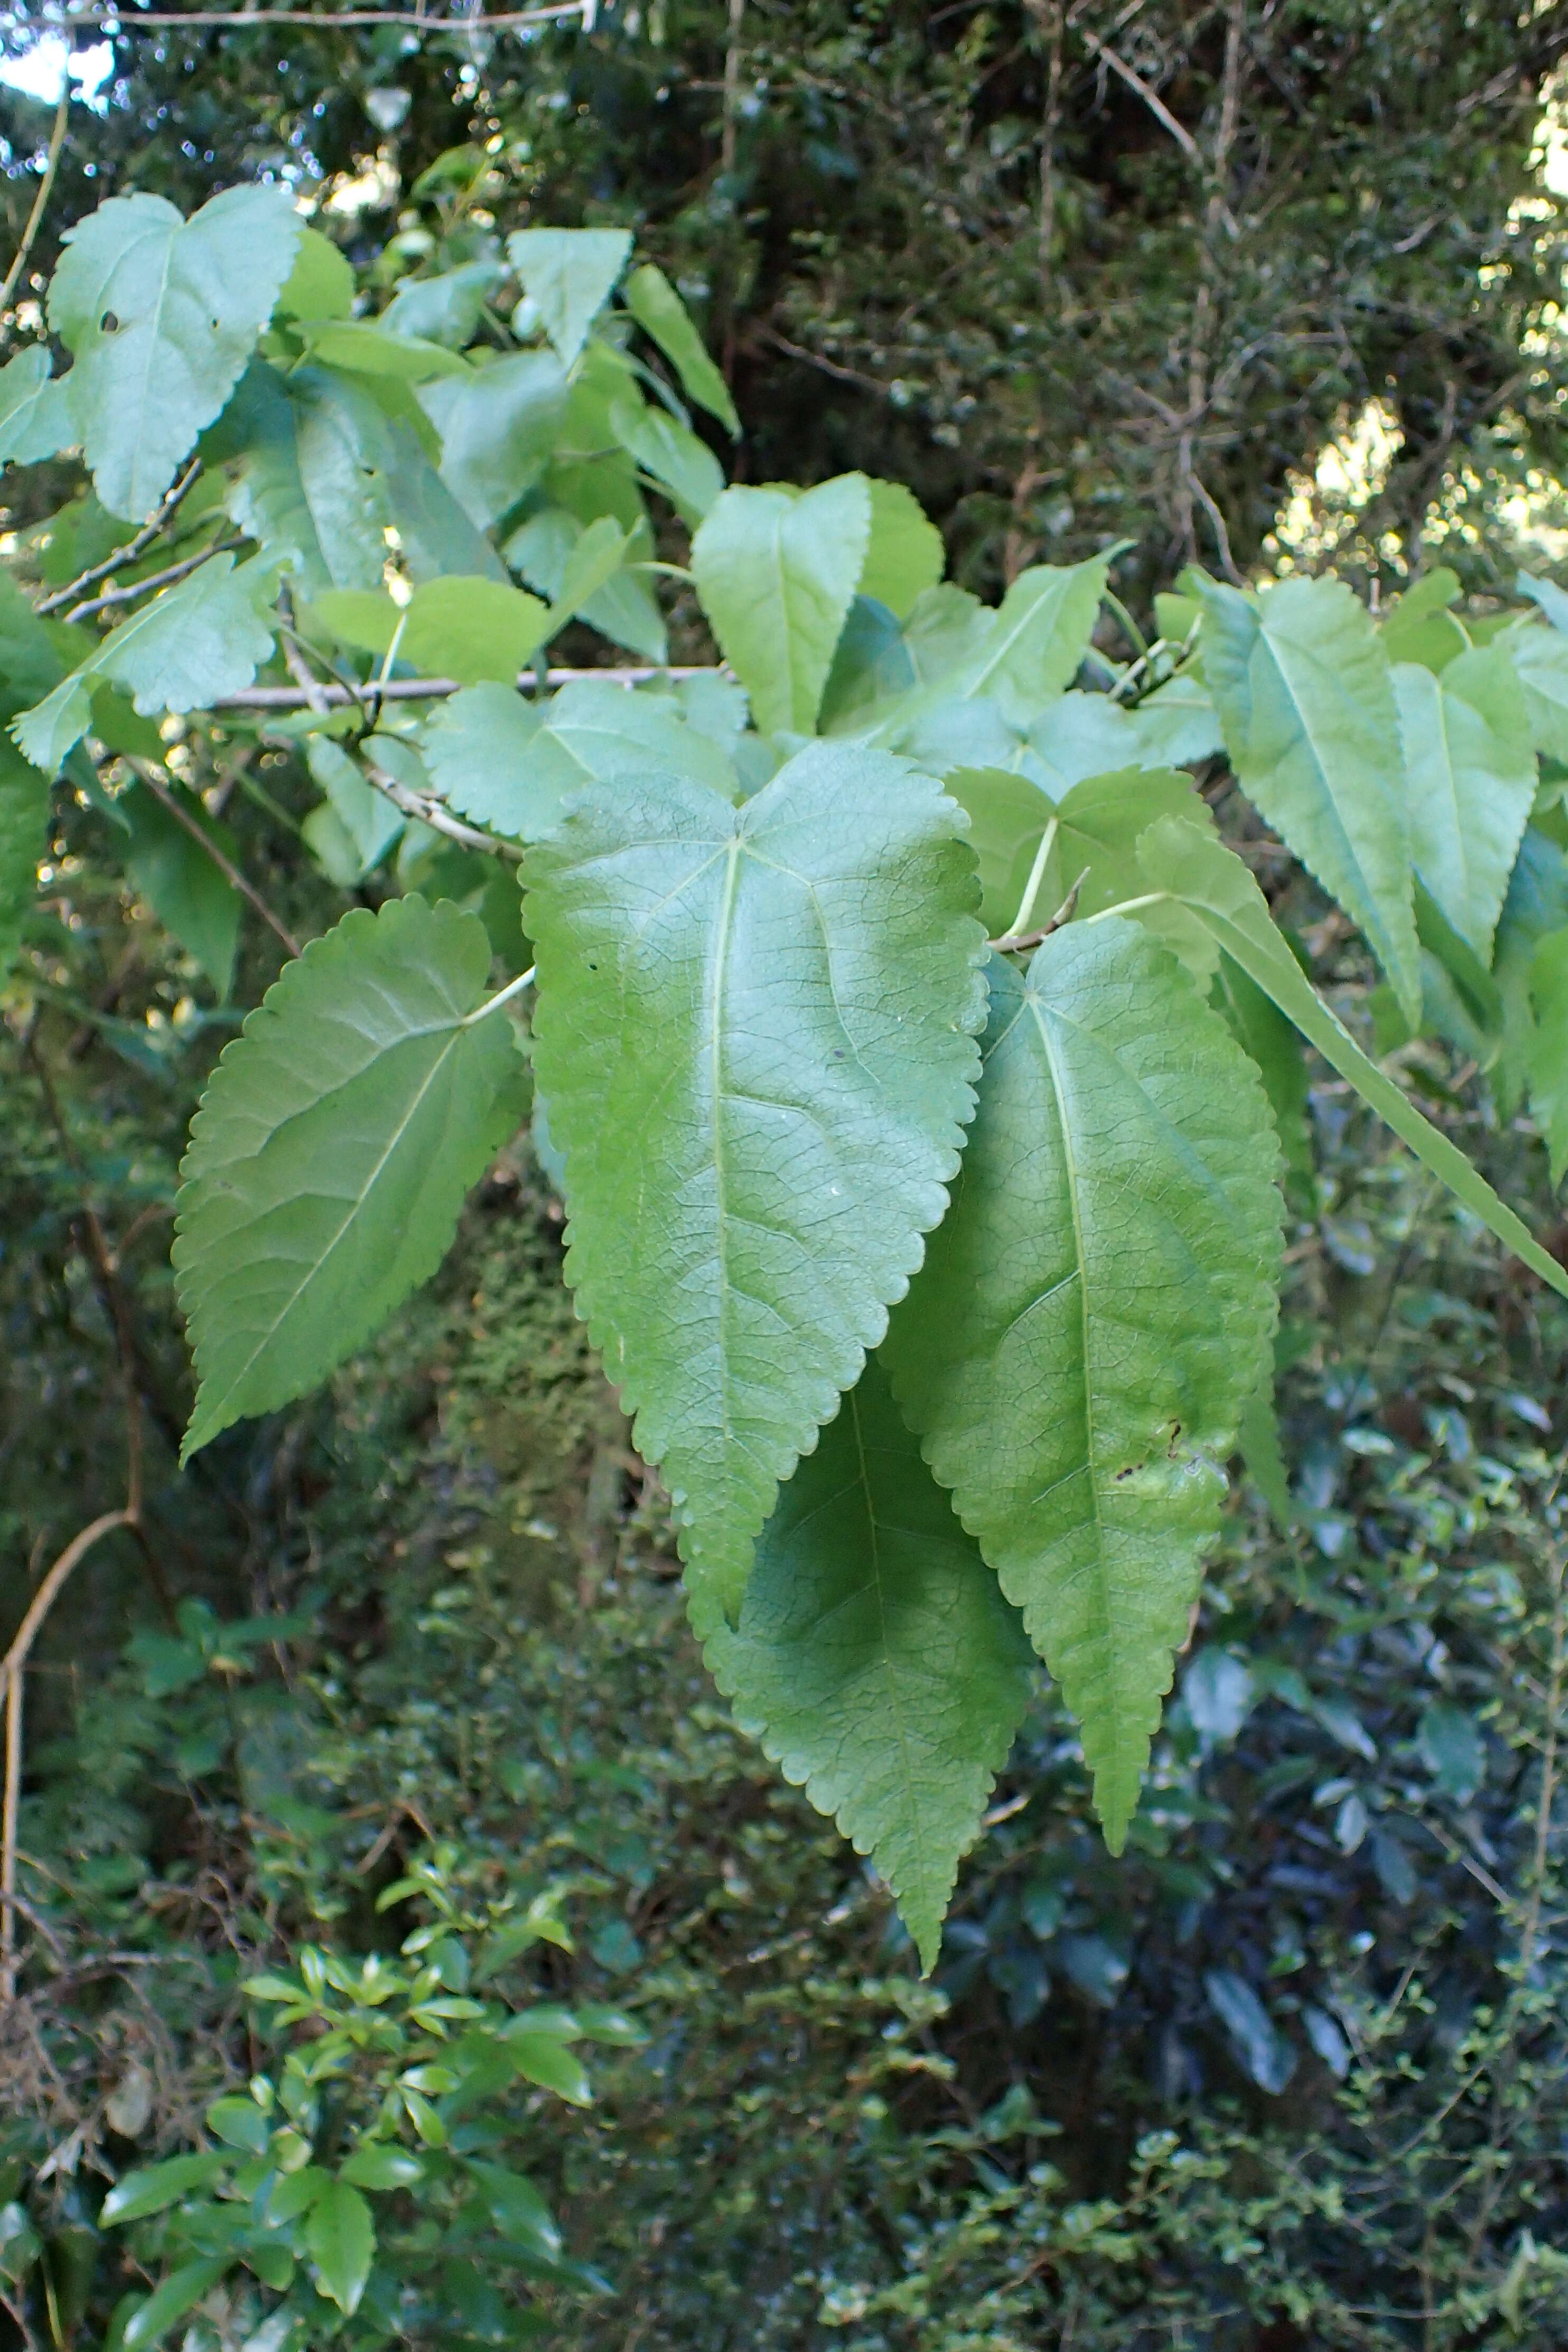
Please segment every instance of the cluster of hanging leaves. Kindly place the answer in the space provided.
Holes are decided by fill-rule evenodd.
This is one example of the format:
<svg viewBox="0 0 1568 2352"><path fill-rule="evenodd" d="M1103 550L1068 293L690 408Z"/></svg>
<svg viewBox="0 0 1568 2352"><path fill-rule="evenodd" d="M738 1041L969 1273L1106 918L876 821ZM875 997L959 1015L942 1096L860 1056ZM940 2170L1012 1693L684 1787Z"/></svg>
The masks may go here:
<svg viewBox="0 0 1568 2352"><path fill-rule="evenodd" d="M942 541L905 488L853 473L810 488L728 486L713 444L739 422L679 294L619 231L528 231L403 285L374 317L342 256L274 190L245 188L183 220L160 198L113 199L69 236L40 341L0 374L0 451L25 463L79 449L91 486L20 544L0 605L7 739L0 771L0 947L24 955L53 793L101 813L101 840L224 994L242 907L219 823L158 763L157 721L192 711L304 749L321 794L304 843L332 881L372 897L289 963L214 1070L184 1167L174 1259L200 1383L186 1453L318 1384L439 1262L468 1189L526 1113L568 1204L567 1279L675 1511L695 1627L739 1719L886 1874L929 1967L954 1878L1043 1658L1079 1719L1108 1843L1122 1845L1241 1430L1268 1423L1285 1164L1303 1153L1306 1040L1510 1251L1561 1291L1568 1276L1318 993L1195 783L1223 756L1255 808L1355 925L1383 970L1376 1052L1435 1033L1474 1055L1509 1115L1528 1106L1561 1180L1568 1144L1568 598L1536 583L1526 608L1467 625L1440 571L1376 618L1331 579L1241 592L1193 571L1158 607L1158 640L1120 670L1091 649L1112 556L1023 572L995 610L943 581ZM640 684L577 678L549 691L548 646L574 619L642 660ZM657 582L672 568L692 584L721 660L672 674ZM534 965L498 974L473 846L517 901ZM465 844L465 888L438 895L454 839ZM689 565L655 560L683 529Z"/></svg>

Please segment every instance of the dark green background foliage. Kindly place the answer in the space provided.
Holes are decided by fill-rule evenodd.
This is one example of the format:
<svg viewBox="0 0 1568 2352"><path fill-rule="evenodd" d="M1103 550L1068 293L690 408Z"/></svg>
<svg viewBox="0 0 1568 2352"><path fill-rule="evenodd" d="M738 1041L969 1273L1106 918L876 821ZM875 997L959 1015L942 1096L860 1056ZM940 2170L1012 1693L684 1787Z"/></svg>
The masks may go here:
<svg viewBox="0 0 1568 2352"><path fill-rule="evenodd" d="M913 0L658 0L606 10L597 28L425 39L396 31L205 29L121 36L108 114L72 123L56 227L124 186L158 187L187 212L210 190L264 172L340 173L381 146L402 184L384 209L362 215L357 258L368 259L400 223L416 236L439 185L421 177L467 142L491 156L477 201L505 229L521 219L632 226L702 310L750 427L742 478L813 479L854 467L908 481L952 530L957 576L980 586L1038 553L1061 562L1124 535L1139 542L1151 585L1186 556L1253 562L1288 479L1370 395L1385 400L1405 439L1366 536L1411 539L1445 478L1468 459L1482 514L1530 469L1560 469L1562 361L1521 347L1560 289L1559 203L1541 187L1533 143L1542 89L1568 37L1563 0L1520 9L1464 0L1007 0L931 8ZM47 111L6 94L0 126L17 160L47 137ZM403 122L381 142L364 100L392 89L408 96ZM30 200L28 175L13 171L6 199L14 229ZM1494 584L1496 551L1468 556L1476 584ZM1105 62L1111 36L1137 86Z"/></svg>
<svg viewBox="0 0 1568 2352"><path fill-rule="evenodd" d="M36 1570L90 1516L121 1503L129 1363L146 1447L147 1544L110 1538L34 1656L21 1826L26 1966L0 2035L0 2344L105 2345L121 2296L158 2273L156 2240L97 2227L105 2179L195 2146L206 2107L289 2046L237 1986L301 1954L390 1955L432 1915L416 1891L376 1904L424 1856L467 1904L555 1893L574 1946L536 1945L518 1962L516 1998L628 2011L647 2040L593 2052L591 2108L511 2084L476 2142L536 2179L593 2279L501 2268L501 2298L393 2341L500 2343L533 2321L581 2352L1032 2352L1442 2347L1568 2341L1567 2001L1560 1779L1568 1631L1560 1474L1568 1312L1449 1207L1319 1064L1310 1104L1316 1176L1294 1175L1279 1384L1290 1532L1238 1481L1126 1857L1106 1856L1071 1724L1043 1692L1018 1739L926 1986L883 1890L727 1719L686 1631L669 1524L559 1283L561 1204L522 1142L480 1185L443 1274L321 1398L227 1432L176 1475L191 1391L166 1255L174 1173L192 1107L230 1024L165 933L86 859L89 815L70 814L32 1006L0 1032L0 1628L8 1637ZM669 5L530 41L317 30L123 36L105 113L76 110L37 270L47 276L60 229L111 192L152 187L182 205L268 170L351 171L375 147L366 93L405 89L395 200L344 230L364 266L459 185L494 223L633 224L703 313L748 421L742 474L811 480L847 466L910 480L947 526L957 575L991 587L1035 553L1059 562L1131 537L1152 588L1187 553L1251 564L1294 469L1373 393L1407 436L1361 550L1414 525L1464 458L1482 520L1529 467L1557 471L1558 361L1520 352L1557 284L1557 224L1529 168L1540 93L1568 19L1433 0L1210 8L1150 0L1118 37L1144 93L1102 64L1124 7L762 6ZM315 799L300 762L269 750L226 812L252 879L304 936L336 911L289 834ZM1406 1067L1426 1107L1552 1236L1544 1168L1456 1054L1419 1045ZM1300 880L1279 907L1346 1016L1363 1021L1373 972L1321 897ZM6 92L8 236L26 217L49 111ZM234 1001L255 1002L279 956L248 924ZM212 2303L186 2345L243 2343L255 2314ZM1461 551L1472 589L1504 576L1505 533ZM430 2217L412 2197L394 2207L411 2241Z"/></svg>

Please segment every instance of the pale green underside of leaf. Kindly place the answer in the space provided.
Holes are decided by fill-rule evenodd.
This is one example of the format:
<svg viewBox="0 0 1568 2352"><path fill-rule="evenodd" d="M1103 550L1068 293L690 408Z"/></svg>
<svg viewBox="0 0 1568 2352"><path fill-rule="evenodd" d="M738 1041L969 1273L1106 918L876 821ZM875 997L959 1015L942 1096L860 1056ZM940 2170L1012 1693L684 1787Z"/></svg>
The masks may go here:
<svg viewBox="0 0 1568 2352"><path fill-rule="evenodd" d="M541 320L563 366L570 368L581 352L594 320L609 298L630 256L633 240L630 230L567 230L544 228L516 231L507 240L508 258L540 312Z"/></svg>
<svg viewBox="0 0 1568 2352"><path fill-rule="evenodd" d="M1330 580L1289 579L1255 599L1214 583L1204 586L1203 661L1236 775L1253 803L1363 931L1414 1025L1421 1009L1419 951L1413 914L1409 824L1402 741L1389 663L1371 619L1347 585Z"/></svg>
<svg viewBox="0 0 1568 2352"><path fill-rule="evenodd" d="M1047 825L1055 817L1058 829L1037 891L1032 920L1037 927L1057 911L1068 891L1078 885L1076 910L1081 918L1142 889L1135 844L1159 814L1204 814L1190 776L1177 772L1135 768L1114 774L1091 774L1065 791L1058 803L1027 777L1004 770L960 771L946 779L947 788L970 814L984 892L982 917L993 937L1003 932L1017 915Z"/></svg>
<svg viewBox="0 0 1568 2352"><path fill-rule="evenodd" d="M34 463L53 456L74 442L76 430L64 383L51 375L51 359L47 344L28 345L0 372L0 462Z"/></svg>
<svg viewBox="0 0 1568 2352"><path fill-rule="evenodd" d="M927 1974L934 1964L959 1858L971 1843L1027 1700L1032 1656L1016 1613L930 1473L894 1402L876 1357L786 1486L759 1541L737 1632L721 1628L705 1655L741 1726L876 1866L891 1887Z"/></svg>
<svg viewBox="0 0 1568 2352"><path fill-rule="evenodd" d="M996 746L989 748L974 730L989 718L992 733L1016 740L1071 683L1087 652L1105 588L1107 560L1097 556L1072 567L1032 566L1011 584L1001 606L991 612L951 585L926 590L917 602L905 635L920 685L868 714L865 740L925 757L939 738L949 747L942 769L1005 764Z"/></svg>
<svg viewBox="0 0 1568 2352"><path fill-rule="evenodd" d="M525 920L539 962L534 1066L566 1171L568 1276L647 1461L663 1466L687 1559L693 1620L702 1638L737 1611L755 1539L777 1492L879 1340L944 1207L972 1103L984 1002L972 855L954 836L959 814L935 783L889 756L824 745L805 750L742 808L689 779L623 777L584 789L558 831L529 854Z"/></svg>
<svg viewBox="0 0 1568 2352"><path fill-rule="evenodd" d="M1404 741L1410 795L1411 850L1416 872L1454 929L1489 965L1495 929L1538 784L1537 764L1511 665L1502 651L1491 646L1460 654L1436 676L1421 666L1400 664L1393 672Z"/></svg>
<svg viewBox="0 0 1568 2352"><path fill-rule="evenodd" d="M420 388L419 400L442 436L441 478L478 527L488 530L540 479L548 463L564 416L567 387L564 374L553 352L528 351L507 356L468 376L442 379Z"/></svg>
<svg viewBox="0 0 1568 2352"><path fill-rule="evenodd" d="M1280 1249L1278 1147L1257 1073L1174 960L1123 918L1064 929L1043 944L1026 976L994 958L980 1101L951 1209L883 1349L901 1406L922 1436L925 1453L1078 1717L1108 1843L1120 1851L1226 1490L1223 1467L1243 1406L1268 1373Z"/></svg>
<svg viewBox="0 0 1568 2352"><path fill-rule="evenodd" d="M1510 663L1520 682L1525 719L1533 747L1561 762L1568 762L1568 638L1556 627L1532 621L1509 628L1494 642Z"/></svg>
<svg viewBox="0 0 1568 2352"><path fill-rule="evenodd" d="M1180 818L1157 820L1139 845L1148 888L1168 894L1192 919L1201 921L1218 943L1467 1209L1551 1286L1568 1297L1568 1273L1535 1240L1464 1154L1425 1118L1401 1089L1367 1056L1311 986L1273 923L1260 891L1247 866L1214 835Z"/></svg>
<svg viewBox="0 0 1568 2352"><path fill-rule="evenodd" d="M239 1418L273 1410L312 1387L363 1342L396 1304L431 1274L449 1244L465 1193L521 1116L517 1048L505 1013L468 1023L484 995L491 951L479 917L410 896L371 912L356 908L286 970L220 1059L198 1111L183 1170L173 1262L201 1384L183 1459Z"/></svg>
<svg viewBox="0 0 1568 2352"><path fill-rule="evenodd" d="M51 777L91 721L91 683L101 680L125 689L142 716L205 708L221 696L244 690L273 647L273 628L261 609L276 586L277 564L262 555L236 569L233 555L225 551L142 606L102 640L97 649L40 703L14 720L11 732L26 757Z"/></svg>
<svg viewBox="0 0 1568 2352"><path fill-rule="evenodd" d="M870 491L864 476L853 474L837 478L796 497L786 491L732 486L716 501L692 542L691 566L702 607L727 661L748 690L759 730L813 731L840 633L864 564L870 534Z"/></svg>
<svg viewBox="0 0 1568 2352"><path fill-rule="evenodd" d="M110 512L139 521L151 512L204 427L219 415L291 270L301 226L291 193L282 187L240 186L214 196L188 222L163 197L143 194L112 198L70 230L48 293L48 321L75 356L67 383L71 410L99 498Z"/></svg>
<svg viewBox="0 0 1568 2352"><path fill-rule="evenodd" d="M542 704L529 703L515 692L493 684L464 690L437 710L426 726L423 749L436 789L458 814L520 840L538 839L559 821L567 797L585 782L664 772L689 776L731 798L735 790L734 769L722 746L685 721L674 698L584 681L567 686Z"/></svg>

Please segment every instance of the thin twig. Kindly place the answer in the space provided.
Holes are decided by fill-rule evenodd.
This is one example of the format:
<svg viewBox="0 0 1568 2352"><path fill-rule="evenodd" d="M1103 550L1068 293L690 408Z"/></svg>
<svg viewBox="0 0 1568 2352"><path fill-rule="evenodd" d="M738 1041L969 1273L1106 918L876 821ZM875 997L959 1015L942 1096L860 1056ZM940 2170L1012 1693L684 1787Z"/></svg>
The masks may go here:
<svg viewBox="0 0 1568 2352"><path fill-rule="evenodd" d="M405 815L416 819L464 847L515 862L521 860L524 853L519 845L509 843L477 829L450 815L439 803L404 785L374 763L366 761L365 771L371 782Z"/></svg>
<svg viewBox="0 0 1568 2352"><path fill-rule="evenodd" d="M736 160L742 31L745 0L728 0L728 36L724 65L721 112L721 170L726 175L733 173Z"/></svg>
<svg viewBox="0 0 1568 2352"><path fill-rule="evenodd" d="M68 70L62 70L62 88L57 108L43 175L19 245L0 289L0 311L8 305L35 242L52 191L68 122L70 89Z"/></svg>
<svg viewBox="0 0 1568 2352"><path fill-rule="evenodd" d="M16 1862L16 1836L22 1764L23 1668L36 1636L61 1589L81 1559L107 1533L135 1525L132 1509L123 1507L99 1517L77 1535L56 1559L39 1587L0 1666L5 1687L5 1737L4 1800L0 1809L0 2005L8 2005L16 1996L16 1910L14 1901Z"/></svg>
<svg viewBox="0 0 1568 2352"><path fill-rule="evenodd" d="M435 17L423 11L347 10L331 14L302 9L243 9L229 11L143 12L128 0L121 6L106 5L71 13L68 25L110 25L125 35L145 27L226 29L286 26L331 31L342 26L403 26L427 33L479 33L522 28L590 15L595 0L561 0L559 6L459 17Z"/></svg>
<svg viewBox="0 0 1568 2352"><path fill-rule="evenodd" d="M65 586L41 601L35 610L43 616L71 604L86 589L138 557L163 529L203 470L200 458L193 460L184 475L174 484L153 514L130 541L111 551L105 559L83 572Z"/></svg>
<svg viewBox="0 0 1568 2352"><path fill-rule="evenodd" d="M260 686L214 699L211 709L326 709L372 702L446 698L462 690L463 681L446 677L368 682L361 688L311 680L310 687ZM627 667L552 667L544 674L547 689L574 683L596 682L629 688L659 680L679 681L700 676L728 677L730 673L719 665L646 666ZM539 675L531 669L520 672L515 685L521 693L538 689ZM290 649L285 644L285 660Z"/></svg>
<svg viewBox="0 0 1568 2352"><path fill-rule="evenodd" d="M127 761L138 777L172 816L185 830L279 940L291 958L298 958L303 951L300 944L243 873L205 832L164 783L156 768L151 762L131 756Z"/></svg>
<svg viewBox="0 0 1568 2352"><path fill-rule="evenodd" d="M121 587L110 589L99 597L79 604L64 615L68 623L79 622L110 607L130 602L153 590L162 588L189 575L219 552L230 551L245 543L242 535L208 546L197 553L162 571Z"/></svg>
<svg viewBox="0 0 1568 2352"><path fill-rule="evenodd" d="M1156 91L1105 42L1085 26L1078 26L1079 36L1094 54L1126 81L1140 97L1192 162L1201 167L1202 160L1200 150L1190 133L1171 112Z"/></svg>

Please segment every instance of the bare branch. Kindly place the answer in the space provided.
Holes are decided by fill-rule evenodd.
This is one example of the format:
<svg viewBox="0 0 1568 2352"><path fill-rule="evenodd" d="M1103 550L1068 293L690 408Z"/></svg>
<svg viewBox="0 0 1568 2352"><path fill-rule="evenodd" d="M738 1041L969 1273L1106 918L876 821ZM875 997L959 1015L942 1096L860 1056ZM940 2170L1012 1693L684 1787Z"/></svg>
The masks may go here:
<svg viewBox="0 0 1568 2352"><path fill-rule="evenodd" d="M62 86L52 129L44 173L21 239L0 289L0 310L4 310L11 299L41 225L52 190L67 127L70 92L69 75L62 63Z"/></svg>
<svg viewBox="0 0 1568 2352"><path fill-rule="evenodd" d="M327 709L388 701L445 698L461 690L462 681L447 677L365 682L360 688L312 680L310 687L261 686L214 699L213 710ZM723 668L714 664L668 667L652 666L626 667L563 667L548 669L544 682L549 688L577 682L599 682L629 688L660 679L678 681L701 676L729 676ZM540 681L532 669L519 673L516 684L520 692L532 692Z"/></svg>
<svg viewBox="0 0 1568 2352"><path fill-rule="evenodd" d="M159 535L202 471L200 458L195 459L167 494L153 516L135 536L96 565L89 567L61 589L41 601L36 609L39 614L48 614L72 603L84 589L109 576L124 564L136 559Z"/></svg>
<svg viewBox="0 0 1568 2352"><path fill-rule="evenodd" d="M163 780L157 769L150 762L132 756L127 763L174 819L185 830L274 933L292 959L302 954L302 948L243 873L201 827Z"/></svg>
<svg viewBox="0 0 1568 2352"><path fill-rule="evenodd" d="M440 803L405 786L372 761L365 761L366 772L371 781L403 814L422 823L464 847L512 861L521 860L522 848L470 826L451 815Z"/></svg>
<svg viewBox="0 0 1568 2352"><path fill-rule="evenodd" d="M163 587L189 575L218 552L227 551L243 544L243 538L237 537L218 543L210 544L198 553L163 570L121 587L110 590L95 599L80 603L65 614L68 623L81 621L112 606L130 602L152 590Z"/></svg>

